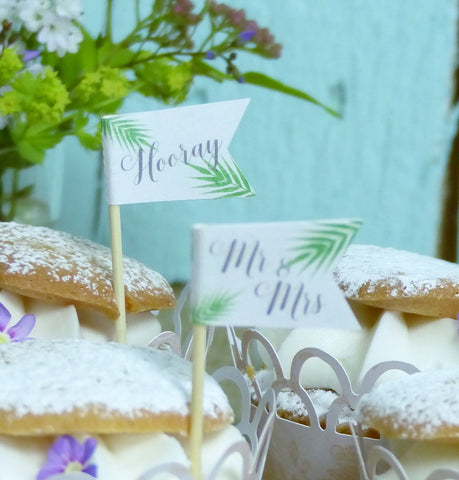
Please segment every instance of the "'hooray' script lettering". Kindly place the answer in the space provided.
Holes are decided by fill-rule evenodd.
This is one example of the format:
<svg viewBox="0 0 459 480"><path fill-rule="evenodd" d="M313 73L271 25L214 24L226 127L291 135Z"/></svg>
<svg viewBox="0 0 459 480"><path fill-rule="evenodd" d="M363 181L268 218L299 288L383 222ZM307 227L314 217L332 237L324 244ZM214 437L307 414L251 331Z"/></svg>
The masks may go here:
<svg viewBox="0 0 459 480"><path fill-rule="evenodd" d="M217 167L219 160L219 153L223 142L215 139L193 145L189 148L180 143L176 152L171 152L166 155L159 155L159 142L152 143L147 153L141 148L139 148L137 155L127 154L122 157L120 166L122 171L129 172L134 172L133 184L138 185L145 179L155 183L159 181L160 174L166 169L176 167L179 162L186 164L192 164L194 159L199 158L210 163L213 168Z"/></svg>

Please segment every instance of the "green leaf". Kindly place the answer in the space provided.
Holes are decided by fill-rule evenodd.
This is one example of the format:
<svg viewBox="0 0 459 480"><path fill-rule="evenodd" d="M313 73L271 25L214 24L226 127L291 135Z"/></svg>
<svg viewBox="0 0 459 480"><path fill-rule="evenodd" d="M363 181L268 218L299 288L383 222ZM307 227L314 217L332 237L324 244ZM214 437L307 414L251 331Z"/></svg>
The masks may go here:
<svg viewBox="0 0 459 480"><path fill-rule="evenodd" d="M112 142L116 141L123 147L129 150L136 150L142 146L149 146L150 144L148 140L149 136L144 128L136 123L135 121L125 119L119 116L115 116L110 118L104 118L102 121L102 133L108 137Z"/></svg>
<svg viewBox="0 0 459 480"><path fill-rule="evenodd" d="M3 200L6 201L11 201L12 199L27 198L33 193L34 189L34 185L32 184L30 185L29 185L14 191L14 192L5 193L3 196Z"/></svg>
<svg viewBox="0 0 459 480"><path fill-rule="evenodd" d="M319 222L316 226L299 238L294 239L296 245L291 249L292 253L292 257L286 261L288 266L300 265L303 271L309 269L314 272L323 271L329 269L348 246L361 226L361 222L357 220L345 223L327 222Z"/></svg>
<svg viewBox="0 0 459 480"><path fill-rule="evenodd" d="M235 78L213 67L199 57L195 57L192 62L193 74L205 76L211 79L220 83L224 82L226 80L232 80Z"/></svg>
<svg viewBox="0 0 459 480"><path fill-rule="evenodd" d="M75 135L79 140L81 145L86 148L92 150L99 150L101 147L101 141L100 128L93 128L94 132L90 133L84 129L88 126L89 118L85 113L79 112L74 116L74 127Z"/></svg>
<svg viewBox="0 0 459 480"><path fill-rule="evenodd" d="M267 88L273 90L311 102L324 109L334 116L340 117L339 113L329 107L328 107L310 95L298 89L289 86L264 74L256 72L247 72L242 75L246 83Z"/></svg>
<svg viewBox="0 0 459 480"><path fill-rule="evenodd" d="M48 149L52 148L60 142L66 133L56 131L53 125L46 129L46 125L34 125L27 127L27 125L19 121L11 130L11 134L13 141L16 145L18 153L22 156L24 160L30 164L42 162Z"/></svg>
<svg viewBox="0 0 459 480"><path fill-rule="evenodd" d="M231 165L223 159L218 163L217 167L213 167L209 162L205 161L205 167L188 163L188 165L203 175L192 178L202 181L205 184L195 187L200 188L208 189L207 194L212 195L217 194L217 198L242 197L252 196L255 194L250 185L236 164Z"/></svg>
<svg viewBox="0 0 459 480"><path fill-rule="evenodd" d="M256 72L247 72L241 75L244 79L245 83L269 89L310 102L322 108L332 115L337 117L341 117L339 113L324 104L305 92L296 88L287 85L262 73ZM208 63L197 57L193 62L193 73L196 75L202 75L220 83L226 80L234 80L234 76L224 73L208 64Z"/></svg>
<svg viewBox="0 0 459 480"><path fill-rule="evenodd" d="M228 315L234 307L235 301L238 295L237 293L232 293L224 292L222 293L218 293L207 297L200 301L198 305L192 310L192 323L196 324L205 325L218 323L222 317Z"/></svg>

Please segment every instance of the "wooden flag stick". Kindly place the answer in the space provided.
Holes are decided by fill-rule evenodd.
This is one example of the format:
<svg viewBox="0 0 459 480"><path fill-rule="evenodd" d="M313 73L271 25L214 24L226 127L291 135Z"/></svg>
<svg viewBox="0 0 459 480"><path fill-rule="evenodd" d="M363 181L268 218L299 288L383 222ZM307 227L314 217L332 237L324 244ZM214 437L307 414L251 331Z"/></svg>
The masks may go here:
<svg viewBox="0 0 459 480"><path fill-rule="evenodd" d="M206 332L206 327L203 325L194 325L193 330L193 350L192 354L193 364L193 386L191 404L190 448L191 471L194 480L201 480L201 455L203 436L203 392L205 368Z"/></svg>
<svg viewBox="0 0 459 480"><path fill-rule="evenodd" d="M116 322L116 341L122 343L126 343L126 322L125 299L125 294L123 276L122 255L121 218L119 205L110 205L109 208L112 258L113 274L113 285L115 298L120 314Z"/></svg>

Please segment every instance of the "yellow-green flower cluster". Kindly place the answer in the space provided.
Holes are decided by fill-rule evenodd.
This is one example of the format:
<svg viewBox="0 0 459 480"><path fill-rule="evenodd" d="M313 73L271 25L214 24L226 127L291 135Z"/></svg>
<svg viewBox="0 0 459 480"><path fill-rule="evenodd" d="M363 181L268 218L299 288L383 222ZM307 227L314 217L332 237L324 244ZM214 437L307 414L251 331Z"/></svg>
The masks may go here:
<svg viewBox="0 0 459 480"><path fill-rule="evenodd" d="M182 95L186 96L186 92L188 92L191 82L192 84L193 76L191 70L191 62L186 62L176 66L175 68L170 68L167 73L167 82L172 96L179 102L183 101L185 99Z"/></svg>
<svg viewBox="0 0 459 480"><path fill-rule="evenodd" d="M136 89L145 96L151 96L158 98L166 104L171 103L177 104L185 100L193 81L192 62L184 62L177 65L164 57L145 64L140 65L134 70L137 78Z"/></svg>
<svg viewBox="0 0 459 480"><path fill-rule="evenodd" d="M97 111L97 106L108 100L120 99L126 96L129 90L129 83L126 77L120 69L106 66L101 66L94 72L90 72L86 73L78 85L75 90L75 103L88 104L88 111Z"/></svg>
<svg viewBox="0 0 459 480"><path fill-rule="evenodd" d="M69 102L69 96L67 90L59 78L57 73L47 66L42 72L35 75L29 71L25 71L16 75L10 83L11 89L3 94L0 100L0 113L3 115L10 115L17 114L21 117L25 117L26 121L30 124L59 122Z"/></svg>
<svg viewBox="0 0 459 480"><path fill-rule="evenodd" d="M4 86L8 84L12 79L23 67L23 63L16 52L14 48L6 48L1 52L0 57L0 86Z"/></svg>

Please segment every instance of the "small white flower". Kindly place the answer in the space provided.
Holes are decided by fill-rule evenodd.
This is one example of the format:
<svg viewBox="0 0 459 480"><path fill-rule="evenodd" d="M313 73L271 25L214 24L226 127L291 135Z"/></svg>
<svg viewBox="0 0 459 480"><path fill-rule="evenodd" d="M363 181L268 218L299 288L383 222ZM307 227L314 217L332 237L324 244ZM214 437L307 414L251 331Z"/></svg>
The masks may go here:
<svg viewBox="0 0 459 480"><path fill-rule="evenodd" d="M43 18L44 20L44 26L39 32L37 37L38 41L46 45L47 50L52 52L56 51L59 56L63 56L67 52L75 53L78 48L78 44L82 41L83 37L81 31L68 19L61 17L59 17L52 12L46 12Z"/></svg>
<svg viewBox="0 0 459 480"><path fill-rule="evenodd" d="M36 32L42 28L44 24L44 17L51 7L51 3L50 0L21 0L19 7L19 18L24 24L27 29L32 32Z"/></svg>
<svg viewBox="0 0 459 480"><path fill-rule="evenodd" d="M19 1L17 0L0 0L0 22L4 20L5 19L7 19L12 22L17 19L16 18L17 14L17 9Z"/></svg>
<svg viewBox="0 0 459 480"><path fill-rule="evenodd" d="M79 20L83 14L83 10L81 4L79 0L55 0L55 10L57 14L61 17L67 18L73 20Z"/></svg>

